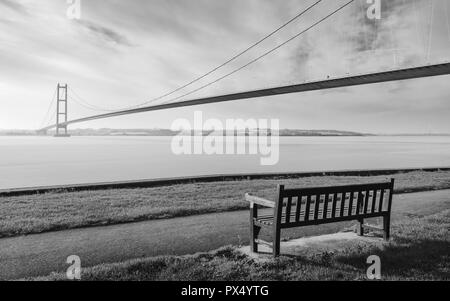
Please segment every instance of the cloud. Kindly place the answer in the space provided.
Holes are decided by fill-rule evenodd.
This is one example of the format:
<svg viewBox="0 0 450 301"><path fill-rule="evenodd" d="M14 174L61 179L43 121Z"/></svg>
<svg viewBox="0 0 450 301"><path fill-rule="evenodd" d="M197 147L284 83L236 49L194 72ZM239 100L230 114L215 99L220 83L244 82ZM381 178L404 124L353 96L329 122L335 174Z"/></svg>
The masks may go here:
<svg viewBox="0 0 450 301"><path fill-rule="evenodd" d="M112 42L118 45L126 46L130 47L134 45L129 41L127 37L119 33L112 29L107 27L90 21L84 20L76 20L76 23L87 29L96 35L109 42Z"/></svg>
<svg viewBox="0 0 450 301"><path fill-rule="evenodd" d="M266 35L315 1L286 0L282 1L263 0L193 1L180 0L82 1L82 19L78 21L66 19L67 1L0 0L0 49L0 81L4 83L0 90L11 103L0 102L0 127L23 127L32 123L36 115L46 113L49 92L57 81L66 82L97 106L119 108L139 103L172 90L212 69ZM308 80L317 80L424 64L428 42L431 40L430 62L440 61L443 56L449 57L450 43L445 15L445 5L450 5L449 0L435 0L432 31L430 26L431 8L429 0L382 0L382 20L371 20L366 17L367 0L357 0L342 11L260 61L192 96L206 96L299 83ZM440 81L433 79L337 89L204 106L205 114L227 118L236 114L251 117L260 116L280 118L286 127L334 127L368 131L403 130L411 125L411 132L428 122L434 123L444 131L450 131L447 77ZM245 55L188 88L172 96L177 96L203 85L239 67L298 33L348 0L324 1L314 9ZM92 127L168 127L174 115L190 114L194 107L153 113L151 118L144 114L85 124ZM71 117L82 117L92 113L74 105L71 109ZM19 88L24 85L38 97L25 95ZM436 114L433 118L423 117L424 107ZM409 120L396 120L399 113L409 116ZM386 115L390 123L380 122ZM14 114L15 120L7 119Z"/></svg>
<svg viewBox="0 0 450 301"><path fill-rule="evenodd" d="M0 0L0 4L9 8L17 12L24 14L28 14L28 12L26 8L21 4L16 1L6 0Z"/></svg>

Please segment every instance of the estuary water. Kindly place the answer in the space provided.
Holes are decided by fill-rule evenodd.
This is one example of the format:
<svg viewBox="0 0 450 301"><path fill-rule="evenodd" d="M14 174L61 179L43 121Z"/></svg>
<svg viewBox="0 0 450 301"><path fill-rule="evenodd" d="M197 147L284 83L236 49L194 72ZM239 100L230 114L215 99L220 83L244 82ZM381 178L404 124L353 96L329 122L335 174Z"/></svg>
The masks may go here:
<svg viewBox="0 0 450 301"><path fill-rule="evenodd" d="M203 175L270 172L292 172L396 168L433 167L450 167L450 136L381 136L359 137L280 137L278 162L273 165L261 165L261 155L248 154L208 155L204 154L190 155L185 154L179 155L175 154L171 146L172 137L142 137L108 136L106 137L76 137L64 138L42 137L0 137L0 189L113 181L149 179Z"/></svg>

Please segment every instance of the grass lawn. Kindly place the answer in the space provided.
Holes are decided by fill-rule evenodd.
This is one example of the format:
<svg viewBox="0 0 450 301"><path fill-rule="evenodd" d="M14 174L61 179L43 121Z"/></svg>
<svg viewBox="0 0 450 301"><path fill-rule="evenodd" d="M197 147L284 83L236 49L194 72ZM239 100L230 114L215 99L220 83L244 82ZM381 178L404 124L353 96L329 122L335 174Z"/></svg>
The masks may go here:
<svg viewBox="0 0 450 301"><path fill-rule="evenodd" d="M133 260L128 262L103 265L82 269L82 280L90 281L103 280L115 281L120 280L223 280L227 281L248 280L365 280L367 267L366 260L370 255L378 255L381 260L381 268L382 280L450 280L450 237L449 233L450 223L450 209L439 213L426 216L402 219L392 225L392 238L390 242L375 241L370 242L363 240L341 242L330 248L322 249L315 247L307 247L297 256L284 256L266 261L257 261L239 252L236 247L231 246L222 248L213 252L188 256L165 256ZM65 274L53 274L46 277L40 277L31 280L65 280Z"/></svg>
<svg viewBox="0 0 450 301"><path fill-rule="evenodd" d="M273 198L277 184L284 184L288 187L301 187L361 183L385 181L387 176L362 177L356 176L326 176L289 179L251 180L187 184L148 188L99 190L95 191L66 192L62 191L43 194L0 198L0 237L9 237L28 234L74 228L124 223L138 221L168 218L208 213L247 209L248 205L243 199L244 193L249 192L268 198ZM450 171L438 172L412 172L396 174L396 192L446 189L450 189Z"/></svg>

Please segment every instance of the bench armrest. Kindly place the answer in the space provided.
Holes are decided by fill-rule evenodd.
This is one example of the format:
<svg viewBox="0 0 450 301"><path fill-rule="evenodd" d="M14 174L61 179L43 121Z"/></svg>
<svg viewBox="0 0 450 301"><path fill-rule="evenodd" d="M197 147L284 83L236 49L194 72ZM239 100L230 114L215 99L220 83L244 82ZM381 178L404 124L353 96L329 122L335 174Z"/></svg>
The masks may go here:
<svg viewBox="0 0 450 301"><path fill-rule="evenodd" d="M271 208L275 208L275 202L273 201L262 198L246 193L245 196L245 198L248 202L257 204L262 206Z"/></svg>

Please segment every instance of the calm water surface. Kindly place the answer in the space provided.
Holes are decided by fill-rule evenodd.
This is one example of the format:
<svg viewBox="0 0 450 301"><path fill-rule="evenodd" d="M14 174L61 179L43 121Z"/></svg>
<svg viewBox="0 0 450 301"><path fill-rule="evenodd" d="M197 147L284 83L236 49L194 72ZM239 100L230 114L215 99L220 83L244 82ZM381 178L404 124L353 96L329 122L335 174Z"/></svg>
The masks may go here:
<svg viewBox="0 0 450 301"><path fill-rule="evenodd" d="M12 188L47 185L73 184L108 181L149 179L156 178L218 174L267 172L291 172L357 169L401 168L420 167L439 167L450 166L450 137L283 137L280 141L280 156L278 164L271 166L260 166L260 155L174 155L171 150L171 137L78 137L64 138L42 137L0 137L0 188Z"/></svg>

